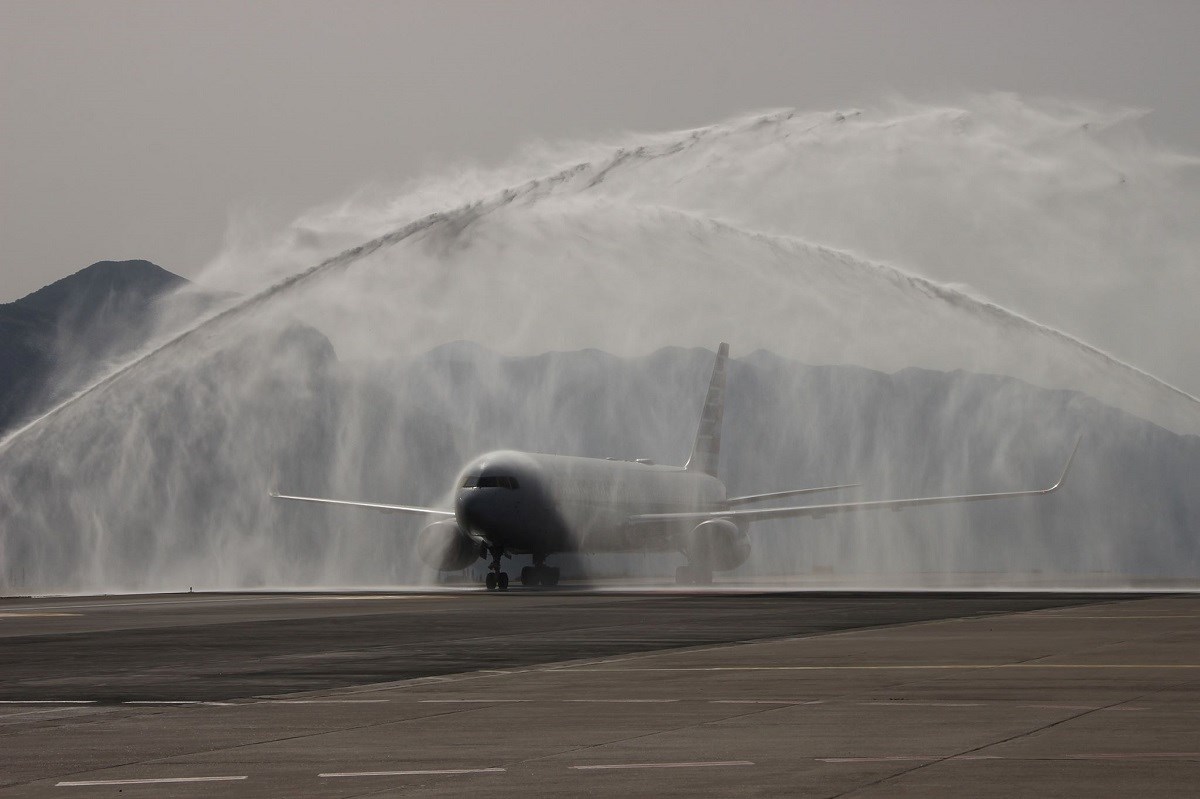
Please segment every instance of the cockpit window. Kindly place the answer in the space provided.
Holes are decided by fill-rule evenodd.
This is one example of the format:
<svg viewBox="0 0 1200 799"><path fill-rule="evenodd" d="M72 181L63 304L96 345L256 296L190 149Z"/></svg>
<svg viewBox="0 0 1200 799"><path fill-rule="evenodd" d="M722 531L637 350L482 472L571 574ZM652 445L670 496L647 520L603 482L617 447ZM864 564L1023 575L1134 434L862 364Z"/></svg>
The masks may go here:
<svg viewBox="0 0 1200 799"><path fill-rule="evenodd" d="M497 487L509 489L518 489L518 482L514 477L497 475L487 475L478 477L478 487L482 488L489 487Z"/></svg>
<svg viewBox="0 0 1200 799"><path fill-rule="evenodd" d="M471 475L467 475L462 485L463 488L473 488L477 487L479 479L479 475L469 474Z"/></svg>

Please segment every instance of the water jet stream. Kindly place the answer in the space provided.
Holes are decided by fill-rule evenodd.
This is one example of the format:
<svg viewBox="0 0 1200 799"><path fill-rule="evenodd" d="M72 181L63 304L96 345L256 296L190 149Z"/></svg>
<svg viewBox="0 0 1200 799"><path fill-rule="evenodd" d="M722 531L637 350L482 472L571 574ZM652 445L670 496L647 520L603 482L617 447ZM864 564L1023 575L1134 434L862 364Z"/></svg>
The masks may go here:
<svg viewBox="0 0 1200 799"><path fill-rule="evenodd" d="M1034 569L1106 573L1103 586L1125 585L1131 575L1178 575L1200 567L1193 529L1200 503L1178 483L1196 460L1197 436L1200 425L1196 396L1144 370L1074 313L1101 301L1146 302L1156 280L1174 289L1154 318L1099 304L1117 324L1155 326L1144 338L1186 330L1190 316L1169 327L1171 305L1187 293L1188 227L1176 223L1175 161L1077 130L1080 119L1127 125L1128 114L1056 111L1037 116L1003 98L971 102L969 109L902 109L901 115L775 113L537 159L514 167L416 186L390 201L303 217L283 238L215 262L242 281L241 298L155 343L0 441L0 591L167 590L177 587L401 585L426 582L394 518L292 513L269 503L269 483L301 493L433 505L465 458L494 447L682 462L712 355L662 346L734 342L726 457L731 490L750 493L832 482L863 482L872 497L996 490L1041 483L1079 431L1089 431L1074 483L1054 505L815 523L801 530L765 524L744 577L767 582L799 573L869 583L937 585L944 575L985 572L984 584L1002 587ZM660 574L671 565L630 558L595 565L599 572ZM1148 270L1128 277L1131 251Z"/></svg>

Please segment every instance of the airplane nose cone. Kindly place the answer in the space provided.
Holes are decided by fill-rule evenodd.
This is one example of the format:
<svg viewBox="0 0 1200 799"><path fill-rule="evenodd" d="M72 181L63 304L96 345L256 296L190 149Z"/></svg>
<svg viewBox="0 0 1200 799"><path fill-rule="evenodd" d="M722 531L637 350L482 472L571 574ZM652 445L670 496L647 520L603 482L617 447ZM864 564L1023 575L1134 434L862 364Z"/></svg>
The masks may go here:
<svg viewBox="0 0 1200 799"><path fill-rule="evenodd" d="M484 508L487 500L478 491L470 490L464 490L457 499L456 505L457 517L460 523L469 529L480 530L485 517Z"/></svg>

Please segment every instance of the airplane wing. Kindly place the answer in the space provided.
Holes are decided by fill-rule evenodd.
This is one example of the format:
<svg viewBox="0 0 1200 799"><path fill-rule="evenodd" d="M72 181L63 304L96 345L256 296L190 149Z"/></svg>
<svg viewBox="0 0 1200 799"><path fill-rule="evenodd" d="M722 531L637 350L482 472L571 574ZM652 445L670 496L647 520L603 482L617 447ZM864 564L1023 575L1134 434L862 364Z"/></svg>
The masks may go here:
<svg viewBox="0 0 1200 799"><path fill-rule="evenodd" d="M731 507L738 505L747 504L784 498L794 496L859 487L861 484L846 484L822 487L807 488L735 497L730 497L725 501Z"/></svg>
<svg viewBox="0 0 1200 799"><path fill-rule="evenodd" d="M1080 442L1082 436L1077 441L1058 481L1048 488L1005 492L934 497L912 498L759 509L646 514L632 516L626 521L631 524L678 521L693 521L700 522L711 519L743 520L749 522L803 516L821 517L827 514L861 510L880 509L898 510L910 507L957 503L1050 494L1063 487Z"/></svg>
<svg viewBox="0 0 1200 799"><path fill-rule="evenodd" d="M278 499L329 505L365 508L385 513L408 513L412 514L451 517L455 515L453 511L423 507L351 501L322 498L284 495L272 490L268 493L273 499Z"/></svg>

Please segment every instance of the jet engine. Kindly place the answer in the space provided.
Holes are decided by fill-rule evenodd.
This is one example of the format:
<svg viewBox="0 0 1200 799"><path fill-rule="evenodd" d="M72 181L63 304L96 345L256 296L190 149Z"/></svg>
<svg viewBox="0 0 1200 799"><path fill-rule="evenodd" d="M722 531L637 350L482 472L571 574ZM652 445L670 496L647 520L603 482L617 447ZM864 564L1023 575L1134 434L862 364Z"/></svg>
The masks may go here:
<svg viewBox="0 0 1200 799"><path fill-rule="evenodd" d="M751 549L751 543L746 533L731 521L724 519L714 519L699 524L683 537L681 549L691 564L701 565L706 568L721 571L733 569L742 564L749 556Z"/></svg>
<svg viewBox="0 0 1200 799"><path fill-rule="evenodd" d="M448 519L431 523L422 529L418 536L417 547L420 558L430 567L443 571L454 571L464 569L480 557L480 545L465 535L454 521Z"/></svg>

